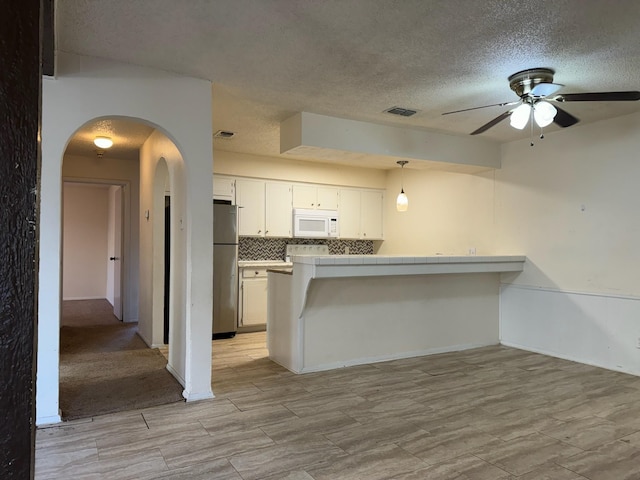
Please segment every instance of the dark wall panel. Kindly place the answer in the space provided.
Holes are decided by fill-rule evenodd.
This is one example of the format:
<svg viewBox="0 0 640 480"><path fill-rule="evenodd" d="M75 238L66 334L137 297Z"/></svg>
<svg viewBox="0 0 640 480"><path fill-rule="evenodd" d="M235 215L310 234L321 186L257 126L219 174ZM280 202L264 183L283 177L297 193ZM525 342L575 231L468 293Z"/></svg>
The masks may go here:
<svg viewBox="0 0 640 480"><path fill-rule="evenodd" d="M39 144L41 75L40 64L40 0L10 0L3 3L3 10L0 16L0 130L0 479L27 479L33 477L34 454L35 384L35 338L37 282L37 231L40 152Z"/></svg>

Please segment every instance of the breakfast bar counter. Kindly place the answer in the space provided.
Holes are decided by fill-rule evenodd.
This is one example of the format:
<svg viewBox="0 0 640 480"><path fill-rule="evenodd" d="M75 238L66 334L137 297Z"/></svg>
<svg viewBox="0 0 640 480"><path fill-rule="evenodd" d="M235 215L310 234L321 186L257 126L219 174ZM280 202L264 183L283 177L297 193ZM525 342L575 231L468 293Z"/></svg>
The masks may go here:
<svg viewBox="0 0 640 480"><path fill-rule="evenodd" d="M498 330L500 274L522 271L527 258L521 255L491 256L411 256L341 255L337 256L294 256L292 275L269 272L267 332L267 345L271 359L296 373L302 373L496 344L499 342Z"/></svg>

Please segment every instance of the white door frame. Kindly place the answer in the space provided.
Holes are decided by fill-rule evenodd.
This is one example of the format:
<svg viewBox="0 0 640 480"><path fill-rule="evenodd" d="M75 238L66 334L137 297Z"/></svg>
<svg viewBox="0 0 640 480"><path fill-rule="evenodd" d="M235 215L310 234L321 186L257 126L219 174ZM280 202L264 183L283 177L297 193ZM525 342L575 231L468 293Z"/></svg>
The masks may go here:
<svg viewBox="0 0 640 480"><path fill-rule="evenodd" d="M125 180L76 177L62 177L62 186L65 183L78 183L108 185L118 186L122 187L122 221L121 228L122 236L121 282L120 281L121 294L122 321L125 322L132 320L128 318L128 307L130 299L131 283L129 263L131 256L130 246L131 228L130 196L131 189L130 182ZM60 266L63 264L62 254L63 248L61 251ZM62 306L62 289L60 295L60 301ZM62 228L61 236L64 237L64 230ZM64 275L63 269L61 267L61 275ZM62 239L62 245L64 245L64 238ZM64 215L64 209L62 209L62 215ZM64 194L64 187L61 192Z"/></svg>

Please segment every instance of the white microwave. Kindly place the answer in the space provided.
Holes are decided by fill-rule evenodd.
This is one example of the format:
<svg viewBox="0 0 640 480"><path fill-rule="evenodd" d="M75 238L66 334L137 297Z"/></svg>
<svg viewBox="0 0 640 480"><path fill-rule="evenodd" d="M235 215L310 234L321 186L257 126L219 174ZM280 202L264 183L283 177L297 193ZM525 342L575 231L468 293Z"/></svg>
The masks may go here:
<svg viewBox="0 0 640 480"><path fill-rule="evenodd" d="M333 210L293 209L293 227L294 237L317 238L337 238L339 234L338 221L338 212Z"/></svg>

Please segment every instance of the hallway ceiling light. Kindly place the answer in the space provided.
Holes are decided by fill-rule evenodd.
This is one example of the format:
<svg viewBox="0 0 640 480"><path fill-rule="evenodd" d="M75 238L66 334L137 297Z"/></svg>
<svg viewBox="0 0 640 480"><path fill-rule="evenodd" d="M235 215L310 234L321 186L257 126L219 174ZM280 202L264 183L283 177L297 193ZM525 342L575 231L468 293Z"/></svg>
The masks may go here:
<svg viewBox="0 0 640 480"><path fill-rule="evenodd" d="M113 144L113 142L111 138L102 136L99 136L94 139L94 143L97 147L102 149L106 149L110 148Z"/></svg>
<svg viewBox="0 0 640 480"><path fill-rule="evenodd" d="M408 210L408 198L404 192L403 185L403 171L404 165L410 162L403 160L395 162L401 166L401 191L397 198L396 207L398 212L403 212Z"/></svg>

